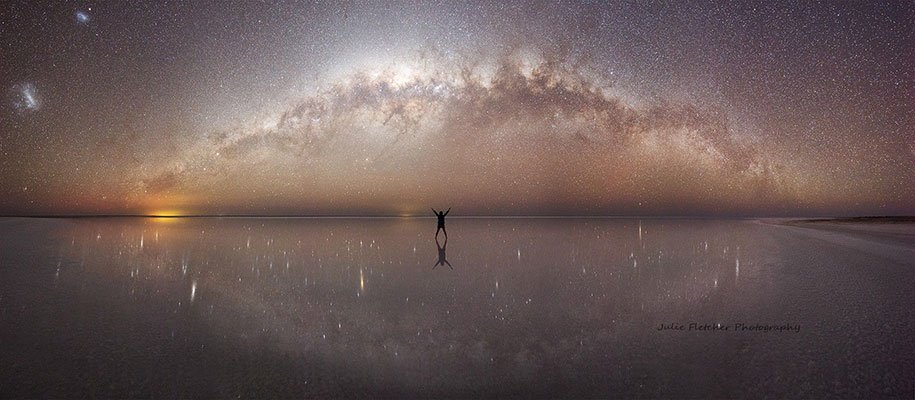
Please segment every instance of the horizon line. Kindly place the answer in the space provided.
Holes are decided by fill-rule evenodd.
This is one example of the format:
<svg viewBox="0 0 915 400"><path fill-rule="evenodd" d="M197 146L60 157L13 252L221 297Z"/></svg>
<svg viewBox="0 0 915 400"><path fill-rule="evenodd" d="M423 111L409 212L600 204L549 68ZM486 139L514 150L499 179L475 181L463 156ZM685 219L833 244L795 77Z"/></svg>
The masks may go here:
<svg viewBox="0 0 915 400"><path fill-rule="evenodd" d="M915 218L915 215L833 215L829 216L819 215L794 216L778 215L774 216L758 215L632 215L572 214L568 215L560 214L529 214L525 215L503 214L470 214L449 216L452 219L482 219L486 218L501 219L533 219L537 218L546 219L622 219L633 218L656 219L761 219L786 218ZM352 214L330 215L282 214L278 215L262 214L198 214L176 215L148 214L33 214L31 215L0 215L0 218L44 218L51 219L58 218L62 219L69 218L178 218L191 219L214 218L291 219L411 219L435 218L435 216L419 215L366 215Z"/></svg>

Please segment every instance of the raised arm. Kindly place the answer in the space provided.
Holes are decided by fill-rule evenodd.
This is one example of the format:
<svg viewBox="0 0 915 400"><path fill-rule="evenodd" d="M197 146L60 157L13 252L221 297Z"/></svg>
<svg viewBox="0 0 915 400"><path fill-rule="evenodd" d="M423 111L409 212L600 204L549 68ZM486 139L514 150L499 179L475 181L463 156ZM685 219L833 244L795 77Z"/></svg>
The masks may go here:
<svg viewBox="0 0 915 400"><path fill-rule="evenodd" d="M447 215L450 211L451 208L449 207L450 208L446 211L445 211L444 215Z"/></svg>
<svg viewBox="0 0 915 400"><path fill-rule="evenodd" d="M437 215L438 214L436 210L433 208L430 209L434 212L433 213Z"/></svg>

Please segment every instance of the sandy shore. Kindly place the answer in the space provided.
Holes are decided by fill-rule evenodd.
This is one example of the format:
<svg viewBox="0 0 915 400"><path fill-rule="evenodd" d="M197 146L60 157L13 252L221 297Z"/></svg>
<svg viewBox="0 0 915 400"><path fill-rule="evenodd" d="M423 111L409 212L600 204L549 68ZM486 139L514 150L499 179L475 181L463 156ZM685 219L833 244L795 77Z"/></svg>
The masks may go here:
<svg viewBox="0 0 915 400"><path fill-rule="evenodd" d="M818 219L764 219L759 222L789 229L796 233L852 248L895 261L902 263L911 263L915 258L915 217L863 217L862 218Z"/></svg>

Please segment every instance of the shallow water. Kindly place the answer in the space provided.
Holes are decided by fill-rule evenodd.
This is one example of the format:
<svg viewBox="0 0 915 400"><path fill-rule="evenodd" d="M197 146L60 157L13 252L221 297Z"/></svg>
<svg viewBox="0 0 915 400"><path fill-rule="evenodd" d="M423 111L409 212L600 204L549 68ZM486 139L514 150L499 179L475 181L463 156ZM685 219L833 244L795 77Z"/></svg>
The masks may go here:
<svg viewBox="0 0 915 400"><path fill-rule="evenodd" d="M393 396L424 397L732 397L911 396L915 379L915 347L912 343L915 261L905 256L915 242L876 243L868 252L866 234L851 245L812 229L772 225L748 220L583 219L449 219L447 246L436 245L434 219L199 219L107 218L99 219L0 219L0 391L6 397L149 397ZM662 325L683 325L684 330L657 330ZM756 330L734 330L739 322ZM689 330L692 322L710 330Z"/></svg>

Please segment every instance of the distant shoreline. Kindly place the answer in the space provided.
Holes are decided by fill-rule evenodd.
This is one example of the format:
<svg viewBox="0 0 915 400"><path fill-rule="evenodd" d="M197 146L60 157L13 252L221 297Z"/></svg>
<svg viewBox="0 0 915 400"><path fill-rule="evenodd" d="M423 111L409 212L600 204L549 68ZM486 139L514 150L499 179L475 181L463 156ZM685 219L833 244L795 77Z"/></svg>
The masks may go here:
<svg viewBox="0 0 915 400"><path fill-rule="evenodd" d="M789 219L782 222L789 225L806 224L819 224L823 223L846 224L906 224L915 223L915 216L868 216L864 217L825 218Z"/></svg>
<svg viewBox="0 0 915 400"><path fill-rule="evenodd" d="M68 219L111 218L160 218L183 219L226 218L277 219L393 219L436 218L433 215L289 215L230 214L226 215L160 215L126 214L122 215L114 214L101 214L99 215L0 215L1 218ZM742 216L653 216L605 215L454 215L447 218L452 219L640 219L649 220L672 219L686 219L709 220L719 219L740 220L755 220L761 217Z"/></svg>
<svg viewBox="0 0 915 400"><path fill-rule="evenodd" d="M756 220L770 223L787 225L816 224L905 224L915 223L915 216L873 216L851 217L775 217L753 216L659 216L655 215L647 216L613 215L454 215L448 219L633 219L656 220L670 219L683 220ZM422 219L435 218L431 215L271 215L247 214L208 215L204 214L194 215L156 215L134 214L100 214L98 215L0 215L0 218L70 219L145 218L178 219L200 219L215 218L238 219Z"/></svg>

